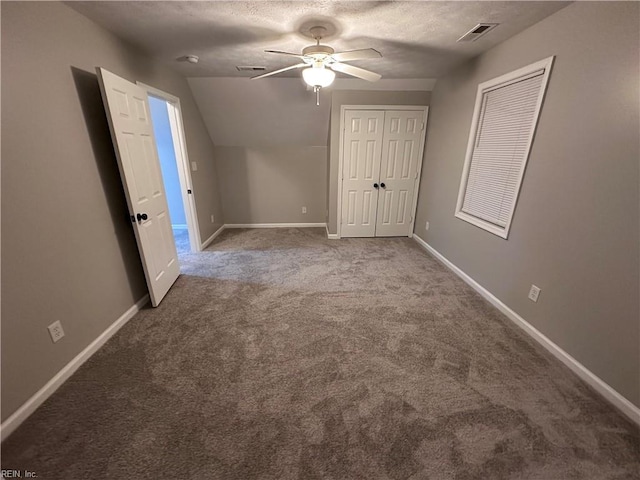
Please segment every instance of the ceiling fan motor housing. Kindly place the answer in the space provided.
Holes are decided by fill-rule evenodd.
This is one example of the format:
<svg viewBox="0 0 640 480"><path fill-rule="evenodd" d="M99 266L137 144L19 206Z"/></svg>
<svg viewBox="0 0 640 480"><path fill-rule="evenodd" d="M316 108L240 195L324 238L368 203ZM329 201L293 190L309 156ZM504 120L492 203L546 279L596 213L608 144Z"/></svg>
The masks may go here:
<svg viewBox="0 0 640 480"><path fill-rule="evenodd" d="M312 46L305 47L302 51L302 56L308 57L312 57L315 61L322 60L330 56L336 52L332 47L325 45L310 45Z"/></svg>
<svg viewBox="0 0 640 480"><path fill-rule="evenodd" d="M372 48L336 53L332 47L319 43L328 31L326 27L314 24L308 31L310 36L316 40L316 44L305 47L300 54L274 50L265 50L265 52L272 53L300 58L304 62L253 77L252 79L262 78L298 68L303 68L302 75L305 81L309 86L313 86L318 95L319 89L330 85L335 77L335 72L339 72L369 81L377 81L381 75L344 63L346 61L382 57L381 53ZM320 97L317 95L317 103Z"/></svg>

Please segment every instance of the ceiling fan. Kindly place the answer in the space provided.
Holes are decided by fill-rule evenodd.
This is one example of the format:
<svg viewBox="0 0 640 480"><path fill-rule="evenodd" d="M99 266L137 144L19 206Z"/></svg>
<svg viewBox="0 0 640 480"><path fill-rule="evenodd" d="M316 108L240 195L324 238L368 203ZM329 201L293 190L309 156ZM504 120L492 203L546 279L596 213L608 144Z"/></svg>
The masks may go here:
<svg viewBox="0 0 640 480"><path fill-rule="evenodd" d="M329 86L335 78L335 71L372 82L380 79L382 75L341 62L363 59L381 58L383 54L372 48L355 50L336 53L331 46L319 44L326 31L326 27L318 26L309 29L312 37L316 40L316 44L305 47L300 54L286 52L274 50L265 50L265 52L296 57L302 59L301 63L252 77L252 80L259 79L274 75L290 70L303 68L302 75L305 82L314 89L316 96L316 104L319 105L319 93L321 88Z"/></svg>

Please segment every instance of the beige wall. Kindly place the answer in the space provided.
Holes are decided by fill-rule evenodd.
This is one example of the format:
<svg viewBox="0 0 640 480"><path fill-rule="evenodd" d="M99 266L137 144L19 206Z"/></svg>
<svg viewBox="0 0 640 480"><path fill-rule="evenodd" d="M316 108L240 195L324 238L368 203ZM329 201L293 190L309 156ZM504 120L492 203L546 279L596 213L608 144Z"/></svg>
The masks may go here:
<svg viewBox="0 0 640 480"><path fill-rule="evenodd" d="M431 92L427 91L364 91L347 90L332 92L329 143L331 147L329 153L327 196L327 207L328 212L327 225L329 233L335 234L337 230L338 165L340 130L340 113L342 105L429 105ZM432 83L425 83L425 88L430 88Z"/></svg>
<svg viewBox="0 0 640 480"><path fill-rule="evenodd" d="M640 405L639 218L639 4L576 2L441 79L433 92L416 226L417 234L572 356L636 405ZM477 84L551 55L556 57L508 241L453 217L475 99ZM543 289L538 304L527 300L527 293L532 282ZM425 231L425 221L430 221L430 231Z"/></svg>
<svg viewBox="0 0 640 480"><path fill-rule="evenodd" d="M306 87L301 78L272 77L256 80L246 78L228 77L212 78L189 78L188 81L213 141L218 146L265 147L292 146L326 146L326 135L329 119L331 89L322 90L320 105L316 107L315 94Z"/></svg>
<svg viewBox="0 0 640 480"><path fill-rule="evenodd" d="M132 81L139 80L180 97L190 159L198 162L198 171L192 174L203 240L216 230L209 220L211 212L223 221L217 189L213 146L195 104L186 80L140 55L131 47L61 3L2 2L2 360L2 420L6 418L146 293L146 286L124 198L95 72L95 66L102 66ZM60 342L52 344L46 326L61 319L66 335Z"/></svg>
<svg viewBox="0 0 640 480"><path fill-rule="evenodd" d="M226 224L285 223L324 223L326 198L325 194L327 147L268 147L256 148L234 147L216 147L216 153ZM307 206L307 214L301 214L302 206Z"/></svg>
<svg viewBox="0 0 640 480"><path fill-rule="evenodd" d="M308 90L300 78L267 78L253 81L247 78L189 78L189 83L211 136L216 145L215 154L217 166L220 173L220 188L225 222L229 224L282 223L324 223L326 204L326 145L331 97L330 89L322 92L320 106L316 106L314 93ZM301 206L307 206L307 214L301 214Z"/></svg>
<svg viewBox="0 0 640 480"><path fill-rule="evenodd" d="M360 90L335 90L331 87L323 90L319 106L315 106L315 97L312 91L308 90L300 78L269 78L253 81L246 78L188 78L189 83L211 136L216 145L216 159L220 172L222 201L226 223L270 223L277 222L290 223L327 222L327 212L331 233L336 231L338 141L339 135L339 113L341 104L428 105L430 91ZM270 175L271 187L256 185L261 191L241 194L260 177L262 171L286 166L288 175ZM425 90L432 88L434 82L429 79L416 80L389 80L381 86L387 90L394 85L408 85L415 90L417 82L423 82ZM309 185L310 176L314 175L313 188L307 189L303 199L292 190L292 185ZM315 206L324 201L321 208L314 207L313 215L302 216L300 209L302 200ZM299 160L308 156L310 151L314 160L309 172L302 168ZM323 161L316 159L319 150L308 147L322 147L326 153ZM324 173L322 177L315 176L321 167ZM344 86L351 88L354 82L343 82ZM267 209L266 205L272 205L274 210ZM235 161L240 161L240 165L231 165Z"/></svg>

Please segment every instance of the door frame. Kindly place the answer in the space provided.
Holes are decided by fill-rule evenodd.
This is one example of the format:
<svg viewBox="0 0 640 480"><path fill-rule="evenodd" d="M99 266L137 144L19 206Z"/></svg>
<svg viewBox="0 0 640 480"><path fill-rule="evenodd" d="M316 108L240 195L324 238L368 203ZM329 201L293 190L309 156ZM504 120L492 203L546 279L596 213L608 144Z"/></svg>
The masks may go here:
<svg viewBox="0 0 640 480"><path fill-rule="evenodd" d="M180 102L180 98L139 81L135 82L147 91L147 95L158 98L167 102L168 106L168 114L174 148L178 174L185 213L190 243L191 252L197 252L201 251L201 240L195 198L195 192L192 179L185 138L183 120ZM191 190L191 194L187 193Z"/></svg>
<svg viewBox="0 0 640 480"><path fill-rule="evenodd" d="M413 203L411 211L411 219L408 237L412 238L413 234L417 204L418 188L420 183L422 166L424 159L424 150L429 106L415 105L342 105L340 112L339 151L338 160L338 187L337 191L338 195L337 204L337 238L341 239L342 211L343 183L343 164L344 148L345 126L345 118L347 110L379 110L383 111L392 110L419 111L423 111L423 129L424 133L421 137L419 146L420 152L420 160L418 164L417 176L414 183L414 188Z"/></svg>

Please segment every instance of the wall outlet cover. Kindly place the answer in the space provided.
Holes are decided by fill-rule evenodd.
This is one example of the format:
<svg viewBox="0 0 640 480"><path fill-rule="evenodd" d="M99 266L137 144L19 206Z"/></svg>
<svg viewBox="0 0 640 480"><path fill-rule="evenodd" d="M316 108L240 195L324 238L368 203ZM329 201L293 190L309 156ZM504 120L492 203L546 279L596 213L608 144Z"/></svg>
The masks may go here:
<svg viewBox="0 0 640 480"><path fill-rule="evenodd" d="M60 321L57 321L48 326L48 329L53 342L55 343L65 336L65 334Z"/></svg>
<svg viewBox="0 0 640 480"><path fill-rule="evenodd" d="M425 230L429 230L430 226L430 223L427 221L425 225Z"/></svg>
<svg viewBox="0 0 640 480"><path fill-rule="evenodd" d="M530 290L528 297L528 298L534 302L537 302L541 291L541 289L535 285L532 284Z"/></svg>

